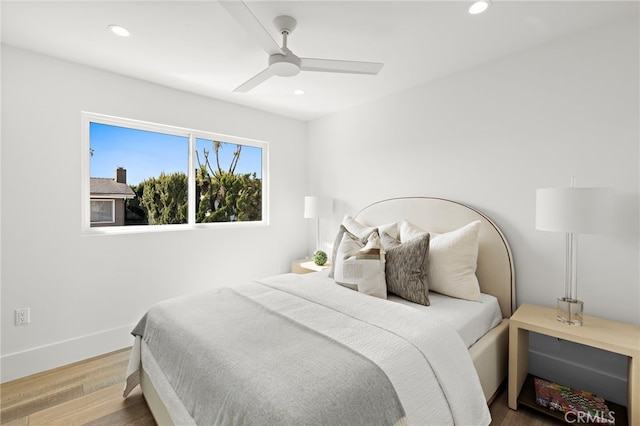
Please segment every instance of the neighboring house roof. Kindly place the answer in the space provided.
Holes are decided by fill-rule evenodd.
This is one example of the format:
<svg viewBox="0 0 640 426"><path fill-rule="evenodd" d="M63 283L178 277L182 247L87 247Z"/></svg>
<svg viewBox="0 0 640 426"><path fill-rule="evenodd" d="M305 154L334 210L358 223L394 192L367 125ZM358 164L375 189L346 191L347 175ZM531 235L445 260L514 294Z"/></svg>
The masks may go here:
<svg viewBox="0 0 640 426"><path fill-rule="evenodd" d="M102 198L134 198L136 193L126 184L117 182L111 178L98 178L90 177L90 195Z"/></svg>

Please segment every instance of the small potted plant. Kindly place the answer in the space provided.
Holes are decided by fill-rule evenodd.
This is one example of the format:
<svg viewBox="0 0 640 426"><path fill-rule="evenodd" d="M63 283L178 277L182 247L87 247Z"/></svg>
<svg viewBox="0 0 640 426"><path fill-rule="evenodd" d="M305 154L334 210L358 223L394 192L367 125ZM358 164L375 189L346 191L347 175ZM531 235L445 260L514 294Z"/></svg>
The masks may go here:
<svg viewBox="0 0 640 426"><path fill-rule="evenodd" d="M327 254L323 251L319 250L315 252L313 256L313 260L316 265L320 266L324 265L327 261L328 259Z"/></svg>

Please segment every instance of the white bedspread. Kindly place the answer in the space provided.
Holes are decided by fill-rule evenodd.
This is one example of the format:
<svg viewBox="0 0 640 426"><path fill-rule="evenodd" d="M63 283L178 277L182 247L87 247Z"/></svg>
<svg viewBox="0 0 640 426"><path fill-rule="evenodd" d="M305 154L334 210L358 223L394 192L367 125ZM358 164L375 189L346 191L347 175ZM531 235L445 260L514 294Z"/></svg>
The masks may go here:
<svg viewBox="0 0 640 426"><path fill-rule="evenodd" d="M345 315L353 318L353 327L336 327L318 319L311 311L300 312L298 320L311 326L360 352L375 362L387 373L403 404L410 424L418 425L435 424L480 425L490 423L491 419L478 377L464 342L451 326L441 321L434 314L358 293L327 282L324 274L313 274L299 275L287 274L262 281L304 297L310 297L336 310L344 321ZM392 330L399 335L395 345L403 357L379 351L377 347L359 347L359 334L371 325L384 330ZM441 386L432 386L439 381ZM363 320L370 325L365 326Z"/></svg>
<svg viewBox="0 0 640 426"><path fill-rule="evenodd" d="M232 288L268 308L276 311L347 346L376 363L387 375L394 387L406 412L409 424L418 425L434 424L439 425L485 425L490 423L490 414L475 370L464 342L452 327L440 321L430 312L417 310L412 308L361 294L336 285L328 285L323 276L313 274L303 275L287 274ZM138 355L132 354L132 359L135 364Z"/></svg>

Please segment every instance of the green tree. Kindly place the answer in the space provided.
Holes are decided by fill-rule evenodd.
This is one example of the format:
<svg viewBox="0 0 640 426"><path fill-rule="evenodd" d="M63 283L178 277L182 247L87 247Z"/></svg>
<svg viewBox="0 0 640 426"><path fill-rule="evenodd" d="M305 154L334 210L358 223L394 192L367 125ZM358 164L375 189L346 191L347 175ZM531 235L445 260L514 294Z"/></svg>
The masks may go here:
<svg viewBox="0 0 640 426"><path fill-rule="evenodd" d="M186 174L177 172L167 175L163 173L158 178L152 177L140 183L139 187L142 185L140 205L146 212L147 222L150 225L187 223L188 218L187 213L187 205L188 201L187 190L188 180Z"/></svg>
<svg viewBox="0 0 640 426"><path fill-rule="evenodd" d="M146 209L142 206L141 202L144 190L144 182L137 185L129 185L136 195L133 199L127 199L125 203L125 225L144 225L148 224L148 217Z"/></svg>
<svg viewBox="0 0 640 426"><path fill-rule="evenodd" d="M231 161L227 169L223 169L220 162L220 149L226 142L212 141L212 151L203 148L202 160L197 152L198 169L196 171L196 222L201 223L213 222L258 221L262 220L262 181L255 173L237 174L236 169L242 150L242 145L236 145ZM136 193L136 198L126 201L126 225L147 224L151 225L188 223L188 179L185 173L175 173L167 175L163 173L158 177L149 178L130 188ZM212 152L214 158L209 159Z"/></svg>
<svg viewBox="0 0 640 426"><path fill-rule="evenodd" d="M262 220L262 183L255 173L239 174L235 172L242 150L242 145L237 145L227 170L223 169L220 163L220 148L225 142L213 141L212 145L215 158L215 169L210 158L211 151L203 149L203 159L198 152L197 159L199 166L196 172L197 194L197 206L196 221L200 223L205 222L253 221Z"/></svg>

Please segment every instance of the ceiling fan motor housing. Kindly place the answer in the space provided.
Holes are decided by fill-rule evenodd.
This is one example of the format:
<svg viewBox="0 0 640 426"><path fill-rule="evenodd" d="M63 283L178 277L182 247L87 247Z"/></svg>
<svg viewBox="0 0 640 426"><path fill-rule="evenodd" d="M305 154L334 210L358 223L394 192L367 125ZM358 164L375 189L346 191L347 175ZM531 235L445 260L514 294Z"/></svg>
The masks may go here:
<svg viewBox="0 0 640 426"><path fill-rule="evenodd" d="M291 77L297 75L300 71L300 66L301 62L300 58L295 55L287 48L283 48L283 51L285 51L286 55L274 54L269 57L269 67L272 71L274 75L282 77Z"/></svg>

